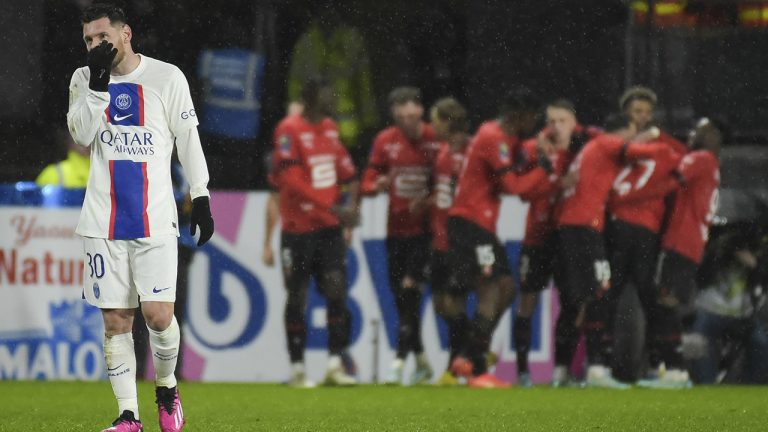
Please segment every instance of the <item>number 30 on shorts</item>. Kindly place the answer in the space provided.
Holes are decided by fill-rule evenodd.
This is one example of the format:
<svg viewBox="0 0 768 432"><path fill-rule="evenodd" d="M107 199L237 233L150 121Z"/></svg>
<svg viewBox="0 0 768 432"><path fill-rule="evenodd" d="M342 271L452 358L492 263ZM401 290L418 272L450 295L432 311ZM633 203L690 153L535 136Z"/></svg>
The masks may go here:
<svg viewBox="0 0 768 432"><path fill-rule="evenodd" d="M89 277L91 278L95 277L99 279L103 277L105 272L105 268L104 259L102 255L98 253L92 255L91 253L87 253L88 262L87 263L89 270Z"/></svg>

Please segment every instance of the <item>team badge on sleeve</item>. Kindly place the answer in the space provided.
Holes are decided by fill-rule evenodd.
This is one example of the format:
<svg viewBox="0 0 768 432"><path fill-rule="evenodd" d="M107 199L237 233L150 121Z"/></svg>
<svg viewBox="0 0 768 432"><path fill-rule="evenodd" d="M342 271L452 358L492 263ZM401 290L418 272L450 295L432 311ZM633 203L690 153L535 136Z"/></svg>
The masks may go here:
<svg viewBox="0 0 768 432"><path fill-rule="evenodd" d="M500 160L504 163L508 163L510 160L510 151L509 147L506 142L501 142L499 145L499 156Z"/></svg>
<svg viewBox="0 0 768 432"><path fill-rule="evenodd" d="M280 151L282 155L288 156L291 154L292 142L290 136L286 134L280 136L278 140L279 146Z"/></svg>

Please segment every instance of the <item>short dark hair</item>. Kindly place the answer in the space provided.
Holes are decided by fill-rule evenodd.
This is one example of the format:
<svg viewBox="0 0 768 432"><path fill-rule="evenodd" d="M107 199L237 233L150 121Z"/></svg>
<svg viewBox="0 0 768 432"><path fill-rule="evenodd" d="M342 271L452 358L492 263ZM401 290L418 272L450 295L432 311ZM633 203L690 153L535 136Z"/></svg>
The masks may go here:
<svg viewBox="0 0 768 432"><path fill-rule="evenodd" d="M86 24L102 18L108 18L111 24L120 23L124 24L127 23L125 14L122 8L111 2L95 2L83 11L81 17L81 23Z"/></svg>
<svg viewBox="0 0 768 432"><path fill-rule="evenodd" d="M541 103L531 90L525 87L519 87L509 90L499 106L500 114L504 115L517 114L527 112L537 112L541 107Z"/></svg>
<svg viewBox="0 0 768 432"><path fill-rule="evenodd" d="M725 118L720 115L712 115L710 116L705 116L711 125L719 131L721 138L721 144L725 144L730 142L732 138L732 131L729 122Z"/></svg>
<svg viewBox="0 0 768 432"><path fill-rule="evenodd" d="M467 117L467 112L463 105L454 98L450 97L445 97L437 101L433 106L434 112L438 118L449 123L449 132L454 133L467 132L469 128L469 125Z"/></svg>
<svg viewBox="0 0 768 432"><path fill-rule="evenodd" d="M402 86L395 88L389 93L388 98L389 106L400 105L410 102L420 105L422 105L421 91L417 88L412 86Z"/></svg>
<svg viewBox="0 0 768 432"><path fill-rule="evenodd" d="M301 100L306 105L311 105L316 103L320 90L325 87L329 86L329 81L324 75L314 75L307 78L303 84L301 90Z"/></svg>
<svg viewBox="0 0 768 432"><path fill-rule="evenodd" d="M622 111L626 110L626 109L632 101L639 100L644 100L655 106L658 100L656 93L648 87L640 86L634 86L626 90L619 99L619 106Z"/></svg>
<svg viewBox="0 0 768 432"><path fill-rule="evenodd" d="M547 104L547 108L554 108L563 109L571 112L575 117L576 113L576 109L574 103L568 99L564 98L559 98L552 101Z"/></svg>
<svg viewBox="0 0 768 432"><path fill-rule="evenodd" d="M628 116L623 113L610 113L606 118L604 122L604 130L609 133L613 132L630 127L632 123Z"/></svg>

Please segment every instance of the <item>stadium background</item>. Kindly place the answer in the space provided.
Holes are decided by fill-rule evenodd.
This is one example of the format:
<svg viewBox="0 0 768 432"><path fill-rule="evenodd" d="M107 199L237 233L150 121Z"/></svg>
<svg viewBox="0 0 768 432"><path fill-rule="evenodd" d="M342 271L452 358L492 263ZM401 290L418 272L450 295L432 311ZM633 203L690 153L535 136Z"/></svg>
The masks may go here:
<svg viewBox="0 0 768 432"><path fill-rule="evenodd" d="M451 94L468 104L474 126L495 113L496 96L511 85L526 84L546 98L565 95L575 101L582 122L596 123L616 107L616 98L628 84L646 84L658 91L661 101L657 115L664 127L681 138L696 114L723 113L732 123L736 138L724 155L722 220L762 222L768 177L761 175L768 161L766 124L761 117L768 106L766 81L762 79L768 35L764 28L741 25L736 1L687 1L691 13L708 8L722 9L719 21L708 25L650 25L636 22L627 2L599 0L573 2L480 0L422 2L353 0L336 7L343 20L361 30L367 42L381 127L387 117L384 95L394 86L407 83L422 87L427 105L442 95ZM260 57L264 70L259 77L258 130L254 138L234 139L204 133L203 140L211 171L211 188L215 190L214 209L220 230L193 267L189 340L204 365L211 355L220 363L209 376L202 365L191 378L235 379L236 371L248 371L245 380L275 380L287 372L281 329L260 326L252 320L278 323L283 285L274 270L260 269L253 248L260 238L262 194L248 192L266 186L262 158L269 148L272 128L283 115L287 101L285 80L293 46L321 3L295 0L266 2L147 1L125 1L137 51L177 64L187 74L198 109L205 103L199 62L206 50L237 48ZM77 209L46 207L57 200L15 182L33 180L42 167L64 157L65 149L54 138L55 130L65 125L67 86L73 70L85 62L78 15L81 0L12 0L0 3L2 79L0 83L0 182L11 185L3 189L0 274L1 316L0 370L3 378L100 378L100 332L91 319L99 317L79 303L79 287L47 281L45 251L62 254L62 259L75 260L80 246L63 225L74 226ZM363 280L360 307L360 325L353 350L360 359L362 379L373 379L373 358L382 369L392 353L388 343L386 290L377 290L377 274L369 263L384 260L374 249L384 236L375 208L383 203L369 202L353 253ZM509 199L500 233L513 252L520 238L524 207ZM505 361L512 361L508 325L494 340ZM42 235L20 249L19 236L34 218ZM533 359L546 367L551 350L541 338ZM371 327L378 319L381 353L374 357ZM444 352L436 343L429 350L434 365L442 364ZM265 361L280 367L270 375L259 372ZM539 335L549 334L548 321L539 321ZM319 349L309 372L318 376ZM25 268L27 256L37 260L35 271ZM544 311L554 312L556 305L545 301ZM14 250L19 260L9 265ZM434 326L424 338L439 330ZM254 308L246 309L245 297Z"/></svg>

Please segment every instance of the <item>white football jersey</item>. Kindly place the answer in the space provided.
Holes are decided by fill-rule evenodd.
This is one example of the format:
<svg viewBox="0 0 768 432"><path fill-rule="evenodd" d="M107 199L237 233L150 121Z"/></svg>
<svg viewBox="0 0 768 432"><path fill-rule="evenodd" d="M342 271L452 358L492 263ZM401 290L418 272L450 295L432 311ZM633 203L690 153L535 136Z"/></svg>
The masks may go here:
<svg viewBox="0 0 768 432"><path fill-rule="evenodd" d="M208 172L196 128L198 122L185 76L176 66L141 55L138 67L127 75L111 76L107 92L99 92L89 89L89 70L86 66L76 70L70 84L69 110L67 116L69 130L77 143L91 148L91 168L84 203L76 231L80 236L113 239L131 239L173 234L178 235L178 220L170 173L170 162L175 140L178 147L179 157L190 185L192 198L207 195Z"/></svg>

